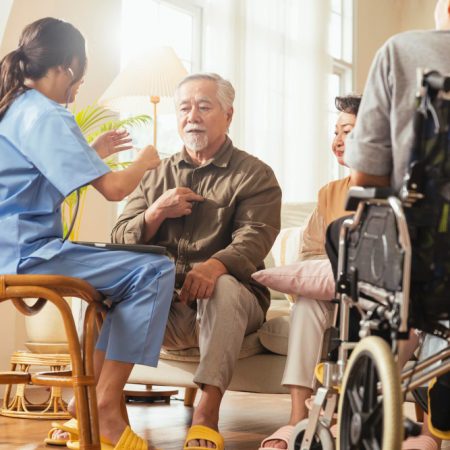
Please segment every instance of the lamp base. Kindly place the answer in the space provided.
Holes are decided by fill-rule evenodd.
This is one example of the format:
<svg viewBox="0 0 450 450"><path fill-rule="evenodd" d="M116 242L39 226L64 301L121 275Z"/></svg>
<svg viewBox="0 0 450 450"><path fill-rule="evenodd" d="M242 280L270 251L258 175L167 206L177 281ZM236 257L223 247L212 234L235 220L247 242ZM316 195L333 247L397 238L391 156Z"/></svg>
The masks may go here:
<svg viewBox="0 0 450 450"><path fill-rule="evenodd" d="M146 403L151 403L159 401L163 401L167 404L170 404L170 396L178 394L178 390L165 387L148 385L144 385L126 384L124 391L125 398L127 402L132 401Z"/></svg>

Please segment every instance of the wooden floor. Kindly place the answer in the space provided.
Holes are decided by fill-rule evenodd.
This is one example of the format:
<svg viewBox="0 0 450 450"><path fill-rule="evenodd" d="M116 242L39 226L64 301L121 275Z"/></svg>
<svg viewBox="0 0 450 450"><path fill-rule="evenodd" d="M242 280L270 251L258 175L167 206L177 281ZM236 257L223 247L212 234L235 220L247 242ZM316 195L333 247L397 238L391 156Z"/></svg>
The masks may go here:
<svg viewBox="0 0 450 450"><path fill-rule="evenodd" d="M261 441L279 427L286 424L289 416L290 400L288 395L255 394L236 392L227 392L224 398L221 411L220 429L225 439L227 450L257 450ZM193 409L183 406L183 389L179 395L172 399L170 405L164 403L144 404L128 404L128 410L132 426L137 433L149 440L156 446L164 450L182 450L185 435L190 423ZM48 447L42 441L50 428L50 421L46 420L15 419L0 416L0 450L31 450L56 449L64 447ZM406 404L406 414L415 419L413 404ZM441 448L450 449L450 444L444 444Z"/></svg>
<svg viewBox="0 0 450 450"><path fill-rule="evenodd" d="M280 426L286 424L289 416L289 395L254 394L233 392L229 392L225 395L221 412L220 429L225 439L227 450L258 450L260 441ZM128 409L132 427L143 437L150 440L154 445L165 450L181 450L185 435L191 419L192 409L184 406L182 400L183 391L180 391L180 400L172 399L170 405L159 403L144 405L129 405ZM50 426L51 421L43 420L17 419L9 418L0 416L0 450L14 450L57 449L63 447L49 447L44 445L43 440Z"/></svg>

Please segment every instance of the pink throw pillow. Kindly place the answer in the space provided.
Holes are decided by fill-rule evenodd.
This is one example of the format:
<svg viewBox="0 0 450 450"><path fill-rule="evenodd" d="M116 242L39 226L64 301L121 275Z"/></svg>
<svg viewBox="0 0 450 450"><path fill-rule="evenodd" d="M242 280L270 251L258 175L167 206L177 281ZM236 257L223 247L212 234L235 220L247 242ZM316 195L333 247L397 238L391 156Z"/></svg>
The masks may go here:
<svg viewBox="0 0 450 450"><path fill-rule="evenodd" d="M259 271L252 274L252 278L264 285L268 287L290 295L302 296L307 298L321 300L330 300L334 298L335 292L335 282L332 270L331 265L327 258L322 260L310 260L297 262L293 264L271 268Z"/></svg>

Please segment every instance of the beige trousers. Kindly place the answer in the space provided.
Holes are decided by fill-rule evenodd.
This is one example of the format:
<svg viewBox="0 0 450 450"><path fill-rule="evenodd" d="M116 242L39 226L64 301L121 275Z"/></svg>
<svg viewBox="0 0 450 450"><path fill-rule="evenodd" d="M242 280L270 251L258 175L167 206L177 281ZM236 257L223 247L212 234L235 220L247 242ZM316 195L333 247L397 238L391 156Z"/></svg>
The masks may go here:
<svg viewBox="0 0 450 450"><path fill-rule="evenodd" d="M314 389L315 385L314 368L320 361L324 333L327 328L333 325L334 304L326 301L321 301L299 297L291 310L287 360L282 381L282 385L290 385L301 386Z"/></svg>
<svg viewBox="0 0 450 450"><path fill-rule="evenodd" d="M229 275L222 275L217 281L214 292L211 298L206 300L197 300L197 310L178 302L172 303L163 344L164 349L177 350L199 347L200 353L200 362L194 377L194 382L201 387L206 384L218 387L224 393L230 383L243 341L245 336L257 330L262 326L264 319L264 314L254 294L233 277Z"/></svg>

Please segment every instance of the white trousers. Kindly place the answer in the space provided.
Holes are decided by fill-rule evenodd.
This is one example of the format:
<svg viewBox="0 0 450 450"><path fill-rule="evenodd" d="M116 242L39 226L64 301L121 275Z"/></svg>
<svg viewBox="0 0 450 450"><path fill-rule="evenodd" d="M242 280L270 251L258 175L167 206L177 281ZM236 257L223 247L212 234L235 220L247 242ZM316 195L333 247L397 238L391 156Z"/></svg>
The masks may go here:
<svg viewBox="0 0 450 450"><path fill-rule="evenodd" d="M290 327L287 359L284 373L282 381L282 385L290 385L301 386L314 389L315 385L314 369L320 361L324 334L325 330L333 324L333 316L335 305L327 301L321 301L299 297L293 306L290 317Z"/></svg>

